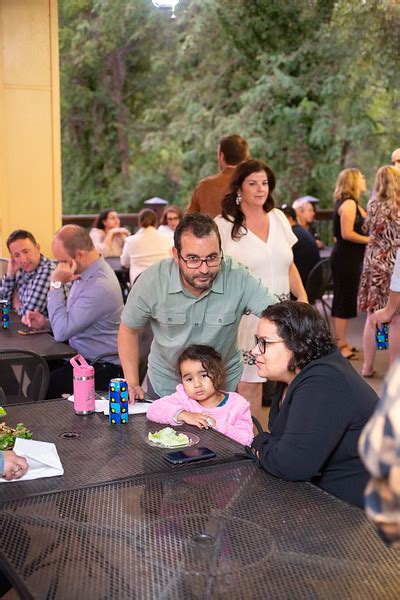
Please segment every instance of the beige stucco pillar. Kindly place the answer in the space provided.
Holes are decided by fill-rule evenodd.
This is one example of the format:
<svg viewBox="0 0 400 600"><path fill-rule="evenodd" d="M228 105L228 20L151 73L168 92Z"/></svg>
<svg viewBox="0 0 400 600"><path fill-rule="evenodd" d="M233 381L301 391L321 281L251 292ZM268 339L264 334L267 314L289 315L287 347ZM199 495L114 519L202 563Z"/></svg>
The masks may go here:
<svg viewBox="0 0 400 600"><path fill-rule="evenodd" d="M61 184L60 119L58 31L57 0L0 0L0 256L8 256L5 241L11 231L18 228L28 229L35 235L45 254L50 254L51 240L54 232L61 224Z"/></svg>

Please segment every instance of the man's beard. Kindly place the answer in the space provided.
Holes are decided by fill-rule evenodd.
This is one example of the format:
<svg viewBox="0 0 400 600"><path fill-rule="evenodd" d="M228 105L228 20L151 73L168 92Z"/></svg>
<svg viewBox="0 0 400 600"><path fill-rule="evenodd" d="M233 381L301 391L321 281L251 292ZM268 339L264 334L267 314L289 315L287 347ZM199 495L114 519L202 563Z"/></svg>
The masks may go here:
<svg viewBox="0 0 400 600"><path fill-rule="evenodd" d="M213 282L218 275L218 271L214 273L203 274L201 273L197 273L192 276L190 276L181 269L180 270L180 274L182 279L193 288L201 290L207 290L211 288ZM207 281L202 281L197 280L201 277L207 277Z"/></svg>

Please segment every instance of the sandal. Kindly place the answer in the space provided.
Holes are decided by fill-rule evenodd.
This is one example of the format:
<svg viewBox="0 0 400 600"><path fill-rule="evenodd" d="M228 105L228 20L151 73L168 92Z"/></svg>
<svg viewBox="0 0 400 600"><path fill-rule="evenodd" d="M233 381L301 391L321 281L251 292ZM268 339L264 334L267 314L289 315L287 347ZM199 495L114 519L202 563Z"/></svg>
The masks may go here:
<svg viewBox="0 0 400 600"><path fill-rule="evenodd" d="M349 360L356 358L356 356L355 354L350 347L346 344L340 346L339 349L343 357ZM349 352L345 354L343 351L345 349L349 350L347 351Z"/></svg>
<svg viewBox="0 0 400 600"><path fill-rule="evenodd" d="M370 372L364 372L362 369L361 372L362 377L367 378L372 378L374 377L376 372L375 369Z"/></svg>

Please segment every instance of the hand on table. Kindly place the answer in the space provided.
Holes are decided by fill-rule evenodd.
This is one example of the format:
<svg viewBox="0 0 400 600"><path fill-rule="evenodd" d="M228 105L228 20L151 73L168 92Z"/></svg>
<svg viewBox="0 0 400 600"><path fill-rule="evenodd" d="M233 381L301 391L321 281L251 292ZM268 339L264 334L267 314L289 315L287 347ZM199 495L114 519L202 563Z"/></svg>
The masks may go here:
<svg viewBox="0 0 400 600"><path fill-rule="evenodd" d="M205 413L195 413L187 411L183 411L179 414L177 420L184 422L187 424L196 426L201 429L205 428L206 429L210 428L215 426L216 422L214 418L210 415Z"/></svg>
<svg viewBox="0 0 400 600"><path fill-rule="evenodd" d="M61 281L62 285L68 283L80 278L80 275L75 275L77 264L72 258L70 262L62 261L59 262L56 268L52 273L51 277L51 281Z"/></svg>
<svg viewBox="0 0 400 600"><path fill-rule="evenodd" d="M138 400L144 400L145 394L144 390L143 389L140 385L132 385L128 384L129 400L129 404L133 404Z"/></svg>
<svg viewBox="0 0 400 600"><path fill-rule="evenodd" d="M22 323L34 330L49 329L49 319L36 310L32 311L28 310L21 319Z"/></svg>
<svg viewBox="0 0 400 600"><path fill-rule="evenodd" d="M21 477L27 472L28 468L28 464L25 458L20 456L16 455L14 451L10 450L8 451L4 451L3 456L4 459L3 476L6 480L10 480L17 479Z"/></svg>

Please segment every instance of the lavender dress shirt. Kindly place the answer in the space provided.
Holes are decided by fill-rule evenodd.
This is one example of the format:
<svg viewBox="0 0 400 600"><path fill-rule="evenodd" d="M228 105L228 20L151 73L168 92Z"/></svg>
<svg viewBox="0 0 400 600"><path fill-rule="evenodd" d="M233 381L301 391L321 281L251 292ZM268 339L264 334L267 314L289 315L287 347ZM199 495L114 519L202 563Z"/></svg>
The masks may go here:
<svg viewBox="0 0 400 600"><path fill-rule="evenodd" d="M50 322L56 341L62 341L69 340L70 345L80 354L89 359L93 359L97 356L104 353L117 353L117 337L123 305L122 292L115 273L102 256L81 273L81 277L73 283L67 301L65 301L63 290L51 290L48 296L48 310Z"/></svg>

